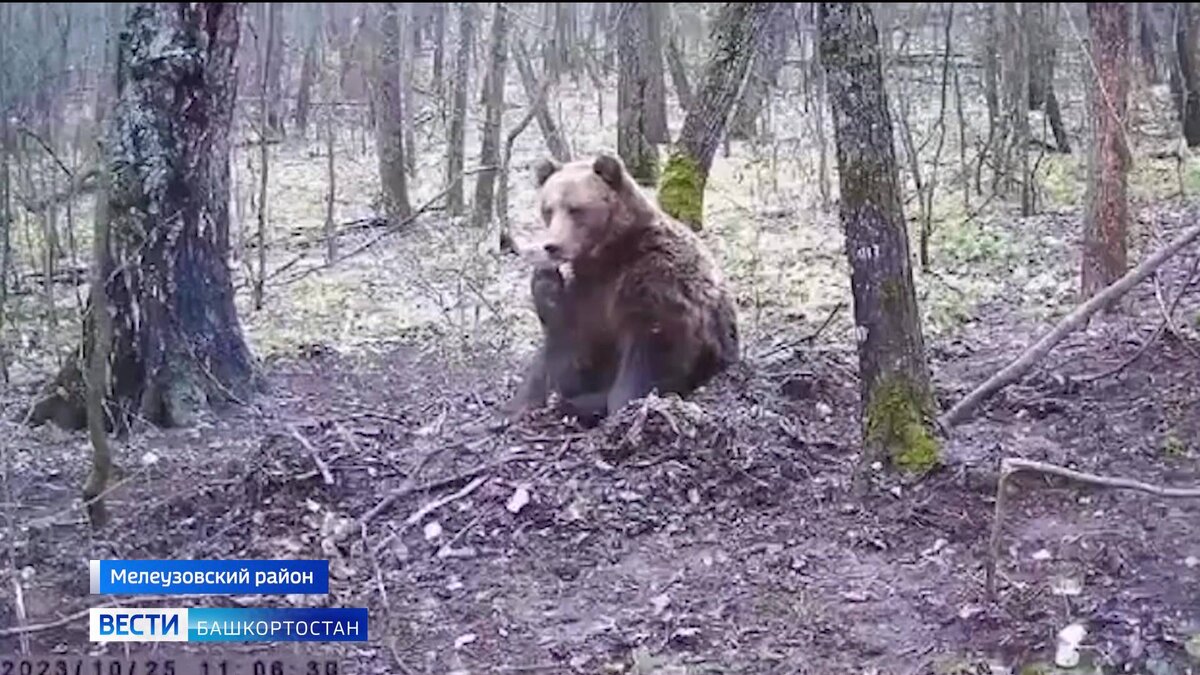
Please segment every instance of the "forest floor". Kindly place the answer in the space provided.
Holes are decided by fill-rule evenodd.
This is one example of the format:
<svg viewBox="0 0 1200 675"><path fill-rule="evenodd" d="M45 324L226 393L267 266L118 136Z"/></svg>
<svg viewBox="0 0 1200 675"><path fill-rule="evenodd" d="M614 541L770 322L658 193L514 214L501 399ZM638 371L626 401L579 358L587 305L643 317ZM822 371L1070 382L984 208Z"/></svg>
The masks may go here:
<svg viewBox="0 0 1200 675"><path fill-rule="evenodd" d="M585 431L543 413L507 427L493 426L493 411L511 392L537 331L526 298L527 268L488 253L495 233L467 231L436 210L380 241L376 229L346 226L340 250L380 242L348 262L323 268L319 238L325 204L319 152L282 147L272 167L272 250L265 308L250 310L242 274L238 306L272 388L247 407L220 411L187 430L137 429L116 451L125 475L109 498L112 526L93 533L78 506L78 492L88 468L86 435L12 423L52 365L32 357L13 364L14 386L0 393L0 444L5 448L0 542L0 653L20 648L13 625L54 624L27 634L32 652L74 652L85 644L88 558L329 558L334 576L329 597L137 598L144 605L310 604L370 607L371 643L305 647L338 653L371 673L867 673L905 675L1007 672L1052 660L1057 632L1075 620L1087 626L1084 658L1106 664L1104 672L1185 673L1198 669L1185 647L1200 631L1200 504L1024 477L1011 500L1001 550L998 599L989 602L982 581L999 458L1015 456L1169 485L1200 484L1198 293L1185 295L1174 314L1175 327L1119 372L1089 383L1080 380L1124 362L1154 332L1198 254L1190 249L1169 263L1126 297L1121 308L1067 338L1021 382L1001 392L945 441L946 466L916 483L878 474L876 489L861 503L847 491L858 454L857 371L845 265L834 207L814 195L819 180L806 130L719 158L708 190L705 235L736 289L746 341L744 363L691 399L638 402L596 430ZM1042 214L1028 219L942 195L932 241L933 267L916 278L938 398L948 406L1020 352L1073 304L1078 264L1080 154L1044 160ZM1195 218L1196 209L1173 201L1173 162L1140 160L1131 182L1135 218L1130 257L1138 260ZM352 138L338 148L338 222L370 216L374 157ZM511 207L518 236L533 210L527 168L541 145L533 132L517 146ZM585 99L564 115L578 155L605 147L582 127L598 127ZM800 102L782 97L774 127L798 131L808 124ZM439 173L437 142L419 135L422 177ZM1190 162L1177 182L1196 195L1200 171ZM437 180L414 184L416 205L437 193ZM253 174L240 173L238 204L256 191ZM13 306L34 316L36 295L20 295ZM243 234L253 222L253 204L237 208ZM239 244L239 272L255 254ZM19 587L25 619L15 614Z"/></svg>

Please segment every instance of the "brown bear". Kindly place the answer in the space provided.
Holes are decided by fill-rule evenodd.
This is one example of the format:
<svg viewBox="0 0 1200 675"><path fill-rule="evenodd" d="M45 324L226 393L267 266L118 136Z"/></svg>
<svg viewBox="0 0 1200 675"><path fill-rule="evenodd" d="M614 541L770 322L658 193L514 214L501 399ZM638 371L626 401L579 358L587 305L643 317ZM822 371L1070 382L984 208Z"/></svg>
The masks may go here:
<svg viewBox="0 0 1200 675"><path fill-rule="evenodd" d="M544 333L544 343L530 365L519 393L505 408L511 413L543 406L550 392L558 392L564 412L591 423L652 392L686 396L739 359L739 335L734 305L715 262L694 232L668 216L640 189L617 157L604 154L563 164L548 160L541 161L535 170L543 230L531 252L538 262L530 286ZM572 277L565 281L557 266L568 263Z"/></svg>

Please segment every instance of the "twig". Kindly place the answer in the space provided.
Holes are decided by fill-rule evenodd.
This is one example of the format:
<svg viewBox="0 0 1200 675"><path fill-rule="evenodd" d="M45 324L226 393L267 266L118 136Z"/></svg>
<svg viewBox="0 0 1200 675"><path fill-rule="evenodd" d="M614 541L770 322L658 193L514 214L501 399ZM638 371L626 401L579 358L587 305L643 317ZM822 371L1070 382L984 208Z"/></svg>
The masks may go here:
<svg viewBox="0 0 1200 675"><path fill-rule="evenodd" d="M438 508L469 495L489 480L485 477L479 477L471 481L468 485L456 492L444 496L427 503L419 508L407 517L399 529L387 536L372 549L372 554L377 555L409 527L423 519Z"/></svg>
<svg viewBox="0 0 1200 675"><path fill-rule="evenodd" d="M1005 458L1001 461L994 515L985 572L987 593L989 598L995 598L995 588L994 579L998 556L1000 531L1004 514L1005 493L1008 480L1012 475L1022 471L1032 471L1065 478L1079 482L1108 488L1133 490L1167 498L1200 498L1200 488L1175 488L1158 486L1132 479L1120 477L1108 477L1074 470L1038 461L1019 458Z"/></svg>
<svg viewBox="0 0 1200 675"><path fill-rule="evenodd" d="M1200 269L1200 254L1193 259L1193 264L1188 276L1183 285L1174 297L1169 307L1163 306L1156 282L1156 295L1159 299L1160 307L1163 313L1163 320L1152 334L1139 348L1133 355L1115 367L1097 374L1074 378L1080 383L1090 383L1117 374L1139 359L1170 325L1170 318L1174 313L1177 306L1188 289L1195 283L1198 269Z"/></svg>
<svg viewBox="0 0 1200 675"><path fill-rule="evenodd" d="M937 420L942 429L948 429L966 420L983 401L1004 387L1017 380L1067 335L1084 323L1090 316L1120 297L1151 274L1167 260L1200 236L1200 225L1195 225L1186 230L1175 240L1146 259L1120 279L1077 307L1057 324L1052 330L1023 352L1020 356L967 395Z"/></svg>
<svg viewBox="0 0 1200 675"><path fill-rule="evenodd" d="M289 426L290 433L310 454L322 476L326 485L334 486L335 482L328 466L320 456L315 447L305 438L300 433L294 426Z"/></svg>
<svg viewBox="0 0 1200 675"><path fill-rule="evenodd" d="M14 602L17 624L19 626L24 626L27 622L28 618L23 596L23 590L20 582L19 575L14 573L11 580L14 588ZM29 640L27 635L22 633L19 640L22 654L27 655L29 652Z"/></svg>
<svg viewBox="0 0 1200 675"><path fill-rule="evenodd" d="M832 322L838 313L842 310L845 305L845 301L839 301L825 319L813 333L798 339L776 346L757 356L758 359L764 359L782 351L795 347L801 344L815 341Z"/></svg>
<svg viewBox="0 0 1200 675"><path fill-rule="evenodd" d="M511 456L482 465L461 473L417 486L404 486L394 490L375 506L362 515L359 519L360 525L365 525L400 499L412 494L440 488L480 475L506 463L513 461L534 459L534 455L511 455Z"/></svg>
<svg viewBox="0 0 1200 675"><path fill-rule="evenodd" d="M46 623L0 628L0 638L24 635L58 628L88 616L91 608L85 609ZM161 596L147 595L149 596L134 596L104 603L107 606L137 604L168 599L172 601L179 601L198 600L212 597L203 595L183 595Z"/></svg>

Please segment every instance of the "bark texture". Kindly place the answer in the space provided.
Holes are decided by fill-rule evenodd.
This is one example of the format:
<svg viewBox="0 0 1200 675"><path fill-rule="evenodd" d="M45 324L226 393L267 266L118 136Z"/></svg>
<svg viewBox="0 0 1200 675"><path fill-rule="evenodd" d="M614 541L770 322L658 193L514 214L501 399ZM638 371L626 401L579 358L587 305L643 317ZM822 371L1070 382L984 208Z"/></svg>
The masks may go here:
<svg viewBox="0 0 1200 675"><path fill-rule="evenodd" d="M92 336L97 309L112 323L105 396L116 415L127 421L135 415L161 426L188 426L205 405L246 399L255 389L255 368L238 320L230 271L226 262L229 246L229 168L230 130L236 85L234 58L239 38L238 5L218 3L154 3L134 6L120 38L115 107L106 125L106 216L109 241L99 271L106 282L106 304L89 308L85 335ZM35 425L50 419L76 430L86 423L79 366L72 361L29 414ZM96 346L87 338L81 348L85 364Z"/></svg>
<svg viewBox="0 0 1200 675"><path fill-rule="evenodd" d="M923 472L937 463L940 450L930 428L934 411L921 327L911 272L909 249L892 134L892 123L883 82L878 36L869 7L858 3L821 3L818 9L821 59L827 71L829 97L833 116L841 195L840 210L850 266L855 318L859 334L858 347L864 443L863 468L878 460L906 470Z"/></svg>
<svg viewBox="0 0 1200 675"><path fill-rule="evenodd" d="M398 3L382 3L379 8L381 15L376 17L379 21L378 65L374 69L377 79L374 89L377 98L376 109L376 127L377 147L384 213L394 224L408 217L412 210L408 191L406 167L403 101L401 87L403 12Z"/></svg>
<svg viewBox="0 0 1200 675"><path fill-rule="evenodd" d="M665 76L663 56L663 26L665 19L665 10L669 7L664 3L642 3L646 5L643 15L646 22L640 62L645 68L647 118L646 132L651 143L660 144L670 141L667 122Z"/></svg>
<svg viewBox="0 0 1200 675"><path fill-rule="evenodd" d="M302 138L307 137L312 99L312 90L316 76L320 31L319 24L312 28L305 45L297 91L297 100L293 120L297 130Z"/></svg>
<svg viewBox="0 0 1200 675"><path fill-rule="evenodd" d="M643 186L655 186L658 178L658 149L652 139L650 115L652 97L649 66L644 64L648 3L619 3L615 10L617 14L618 102L618 154L636 181Z"/></svg>
<svg viewBox="0 0 1200 675"><path fill-rule="evenodd" d="M486 83L485 106L485 117L482 136L480 159L481 169L477 176L472 222L477 227L485 226L492 220L493 214L495 184L500 158L500 136L502 116L504 108L504 93L508 56L508 3L494 3L489 42L489 66Z"/></svg>
<svg viewBox="0 0 1200 675"><path fill-rule="evenodd" d="M701 87L686 117L678 139L664 168L658 197L661 207L671 216L698 230L702 228L705 187L715 154L721 142L733 107L741 95L753 55L768 23L778 6L774 3L723 3L713 26L710 39L711 51L704 68Z"/></svg>
<svg viewBox="0 0 1200 675"><path fill-rule="evenodd" d="M667 62L678 101L680 106L685 112L690 109L693 99L693 94L685 62L677 41L674 36L667 37L666 52Z"/></svg>
<svg viewBox="0 0 1200 675"><path fill-rule="evenodd" d="M452 110L448 134L447 165L447 210L451 216L461 215L464 208L464 194L463 185L465 130L468 84L471 48L474 41L475 13L474 3L455 3L458 19L458 44L456 49L453 88Z"/></svg>
<svg viewBox="0 0 1200 675"><path fill-rule="evenodd" d="M1126 234L1130 218L1127 195L1127 179L1129 155L1124 129L1128 116L1129 63L1129 9L1125 3L1089 3L1087 8L1091 33L1091 56L1095 64L1098 80L1089 87L1093 137L1089 166L1089 185L1084 227L1084 245L1081 275L1081 294L1087 299L1120 278L1127 269Z"/></svg>
<svg viewBox="0 0 1200 675"><path fill-rule="evenodd" d="M787 52L788 24L781 11L775 20L768 23L763 40L759 41L746 85L730 123L729 137L733 139L745 140L756 137L759 132L759 119L772 87L777 86L779 73L782 69Z"/></svg>
<svg viewBox="0 0 1200 675"><path fill-rule="evenodd" d="M1189 147L1200 147L1200 74L1197 70L1200 59L1200 3L1175 3L1176 48L1177 64L1172 73L1172 87L1178 113L1182 123L1183 134Z"/></svg>

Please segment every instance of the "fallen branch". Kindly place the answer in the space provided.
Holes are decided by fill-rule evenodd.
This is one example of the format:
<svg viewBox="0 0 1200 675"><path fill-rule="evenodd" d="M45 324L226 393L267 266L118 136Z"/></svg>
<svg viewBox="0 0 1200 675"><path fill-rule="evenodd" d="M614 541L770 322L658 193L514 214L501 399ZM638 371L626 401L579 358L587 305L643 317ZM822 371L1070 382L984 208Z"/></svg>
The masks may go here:
<svg viewBox="0 0 1200 675"><path fill-rule="evenodd" d="M1061 340L1085 322L1095 313L1120 297L1151 274L1167 260L1200 236L1200 224L1187 229L1175 240L1149 257L1114 283L1079 306L1059 322L1052 330L1031 346L1019 357L967 395L937 420L942 429L948 429L966 420L981 403L1002 388L1017 380L1052 349Z"/></svg>
<svg viewBox="0 0 1200 675"><path fill-rule="evenodd" d="M320 457L318 452L314 446L294 427L290 427L289 429L292 436L308 451L321 474L326 485L334 485L335 481L326 462Z"/></svg>
<svg viewBox="0 0 1200 675"><path fill-rule="evenodd" d="M374 507L363 514L359 519L360 526L364 526L400 499L412 494L436 489L457 483L477 476L512 461L526 460L533 459L535 455L511 455L511 456L485 464L452 476L416 486L410 485L397 488L390 493Z"/></svg>
<svg viewBox="0 0 1200 675"><path fill-rule="evenodd" d="M787 342L772 348L757 356L758 359L764 359L782 351L796 347L802 344L813 342L817 339L832 322L838 313L845 307L845 301L839 301L824 320L813 333L792 341Z"/></svg>
<svg viewBox="0 0 1200 675"><path fill-rule="evenodd" d="M1192 266L1188 276L1168 307L1162 303L1160 289L1156 286L1156 292L1163 315L1163 320L1152 334L1144 342L1132 356L1112 368L1097 374L1074 378L1080 383L1090 383L1117 374L1139 359L1158 338L1168 329L1178 336L1171 319L1180 301L1187 291L1196 281L1197 272L1200 267L1200 254L1194 258Z"/></svg>
<svg viewBox="0 0 1200 675"><path fill-rule="evenodd" d="M377 555L409 527L423 519L438 508L469 495L486 482L489 478L479 477L473 480L466 486L458 491L431 501L416 510L405 519L400 528L386 537L372 549L372 554Z"/></svg>
<svg viewBox="0 0 1200 675"><path fill-rule="evenodd" d="M986 588L989 599L995 598L995 572L999 555L999 539L1004 512L1005 496L1008 479L1013 475L1022 471L1037 472L1065 478L1079 482L1108 488L1133 490L1167 498L1200 498L1200 488L1175 488L1158 486L1132 479L1120 477L1109 477L1077 471L1042 462L1018 458L1006 458L1001 461L994 515L985 572Z"/></svg>

